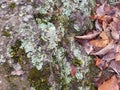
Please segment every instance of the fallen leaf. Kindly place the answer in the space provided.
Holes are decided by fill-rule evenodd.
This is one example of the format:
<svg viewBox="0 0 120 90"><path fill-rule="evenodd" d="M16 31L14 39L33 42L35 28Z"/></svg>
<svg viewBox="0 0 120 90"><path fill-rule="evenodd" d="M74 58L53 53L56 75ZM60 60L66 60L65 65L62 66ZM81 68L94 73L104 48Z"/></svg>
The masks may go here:
<svg viewBox="0 0 120 90"><path fill-rule="evenodd" d="M95 31L92 31L94 32L86 35L80 36L75 36L76 39L92 39L99 35L99 32Z"/></svg>
<svg viewBox="0 0 120 90"><path fill-rule="evenodd" d="M120 53L116 53L115 60L116 61L120 61Z"/></svg>
<svg viewBox="0 0 120 90"><path fill-rule="evenodd" d="M114 41L111 41L106 47L97 52L91 54L94 55L105 55L107 53L116 46Z"/></svg>
<svg viewBox="0 0 120 90"><path fill-rule="evenodd" d="M103 21L102 24L103 30L105 30L108 24L107 22Z"/></svg>
<svg viewBox="0 0 120 90"><path fill-rule="evenodd" d="M76 71L76 67L72 65L71 68L70 75L73 77L75 75Z"/></svg>
<svg viewBox="0 0 120 90"><path fill-rule="evenodd" d="M95 65L97 66L101 64L101 59L97 57L95 61L96 61Z"/></svg>
<svg viewBox="0 0 120 90"><path fill-rule="evenodd" d="M116 47L116 53L120 53L120 42L119 42Z"/></svg>
<svg viewBox="0 0 120 90"><path fill-rule="evenodd" d="M110 62L111 60L115 59L115 52L109 52L103 56L102 59L104 61Z"/></svg>
<svg viewBox="0 0 120 90"><path fill-rule="evenodd" d="M102 31L102 26L98 21L97 19L95 22L95 26L97 30L98 29L100 31Z"/></svg>
<svg viewBox="0 0 120 90"><path fill-rule="evenodd" d="M99 39L97 40L92 40L91 39L90 44L97 47L105 47L107 44L108 46L109 40L105 40Z"/></svg>
<svg viewBox="0 0 120 90"><path fill-rule="evenodd" d="M112 76L110 80L105 81L103 84L98 87L98 90L119 90L119 88L116 76Z"/></svg>
<svg viewBox="0 0 120 90"><path fill-rule="evenodd" d="M119 74L120 76L120 61L118 61L112 60L110 63L109 68L110 68L116 72L118 76Z"/></svg>
<svg viewBox="0 0 120 90"><path fill-rule="evenodd" d="M105 9L104 11L105 5L108 3L106 2L100 6L96 9L96 12L98 16L103 16L105 13Z"/></svg>
<svg viewBox="0 0 120 90"><path fill-rule="evenodd" d="M100 33L100 37L104 40L109 40L109 39L105 31L103 31Z"/></svg>

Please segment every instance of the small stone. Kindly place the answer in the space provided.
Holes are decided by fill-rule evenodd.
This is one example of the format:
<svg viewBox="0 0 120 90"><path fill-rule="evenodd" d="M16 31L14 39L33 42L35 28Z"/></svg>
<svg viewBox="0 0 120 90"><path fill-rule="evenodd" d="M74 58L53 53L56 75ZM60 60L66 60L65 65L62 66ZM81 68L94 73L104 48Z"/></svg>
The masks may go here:
<svg viewBox="0 0 120 90"><path fill-rule="evenodd" d="M7 7L7 3L6 2L3 2L2 6L1 4L1 8L3 8L3 9Z"/></svg>
<svg viewBox="0 0 120 90"><path fill-rule="evenodd" d="M28 15L24 17L23 20L23 21L28 22L29 20L30 19L34 17L32 15Z"/></svg>

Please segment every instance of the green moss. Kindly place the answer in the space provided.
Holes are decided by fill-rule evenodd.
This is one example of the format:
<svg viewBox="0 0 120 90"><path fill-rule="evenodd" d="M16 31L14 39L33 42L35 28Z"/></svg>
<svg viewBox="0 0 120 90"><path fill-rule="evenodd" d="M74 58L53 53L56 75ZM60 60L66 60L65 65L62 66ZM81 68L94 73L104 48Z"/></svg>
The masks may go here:
<svg viewBox="0 0 120 90"><path fill-rule="evenodd" d="M55 26L57 26L61 24L62 24L65 29L69 29L68 28L70 24L69 18L67 16L63 15L58 15L54 14L51 18L50 23L51 21L54 25L55 23Z"/></svg>
<svg viewBox="0 0 120 90"><path fill-rule="evenodd" d="M75 60L72 60L72 64L76 66L81 66L82 65L82 61L77 59L73 59Z"/></svg>
<svg viewBox="0 0 120 90"><path fill-rule="evenodd" d="M96 90L96 88L95 88L93 83L92 82L95 77L97 77L98 73L100 70L101 69L97 68L92 60L90 60L88 65L89 71L90 72L86 73L85 77L89 77L85 80L85 85L90 87L90 90ZM92 58L94 58L93 56Z"/></svg>
<svg viewBox="0 0 120 90"><path fill-rule="evenodd" d="M10 3L9 7L11 7L9 8L13 10L16 6L16 5L13 1L12 3Z"/></svg>
<svg viewBox="0 0 120 90"><path fill-rule="evenodd" d="M4 68L6 73L9 74L10 74L12 69L7 62L3 63L2 65Z"/></svg>
<svg viewBox="0 0 120 90"><path fill-rule="evenodd" d="M8 37L12 36L11 35L10 33L6 31L2 31L2 35Z"/></svg>
<svg viewBox="0 0 120 90"><path fill-rule="evenodd" d="M26 65L22 65L25 63L24 62L28 63L27 53L26 55L25 50L20 48L21 44L21 41L19 40L17 40L14 46L11 46L12 51L10 52L12 56L12 59L15 60L13 61L17 63L17 62L22 66L24 67Z"/></svg>
<svg viewBox="0 0 120 90"><path fill-rule="evenodd" d="M35 67L30 70L29 73L28 79L29 79L31 86L35 87L36 90L49 90L50 86L48 85L48 81L50 73L49 66L47 66L43 68L44 69L40 71L35 68Z"/></svg>

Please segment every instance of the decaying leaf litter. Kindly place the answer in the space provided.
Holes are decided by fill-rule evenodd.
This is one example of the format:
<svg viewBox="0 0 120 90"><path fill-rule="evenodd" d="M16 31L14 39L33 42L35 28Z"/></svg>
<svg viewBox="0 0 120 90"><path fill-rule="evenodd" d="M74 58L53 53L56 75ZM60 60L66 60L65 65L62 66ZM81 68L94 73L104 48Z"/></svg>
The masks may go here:
<svg viewBox="0 0 120 90"><path fill-rule="evenodd" d="M94 21L95 23L95 29L93 30L88 30L88 31L85 35L81 36L75 36L75 38L83 47L85 51L88 55L93 55L95 58L95 65L100 69L100 73L99 73L97 78L93 81L95 81L95 84L98 88L98 90L118 90L120 89L120 85L119 81L120 77L120 3L114 6L111 6L105 2L102 5L98 4L96 5L95 10L95 14L90 16ZM101 78L104 73L103 72L107 70L110 74L107 74L103 81Z"/></svg>

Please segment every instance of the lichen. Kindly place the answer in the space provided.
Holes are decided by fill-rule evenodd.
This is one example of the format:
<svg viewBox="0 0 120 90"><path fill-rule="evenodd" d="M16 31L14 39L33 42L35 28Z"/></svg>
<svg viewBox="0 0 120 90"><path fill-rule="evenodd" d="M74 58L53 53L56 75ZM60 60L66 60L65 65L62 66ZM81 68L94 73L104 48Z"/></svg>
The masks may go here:
<svg viewBox="0 0 120 90"><path fill-rule="evenodd" d="M34 28L33 24L28 23L24 22L20 23L19 29L16 30L16 34L17 32L20 37L19 42L20 40L20 44L12 47L12 52L11 54L14 59L17 58L14 56L17 56L19 52L24 51L25 56L30 59L33 66L29 73L29 79L33 88L34 86L36 90L50 90L48 89L55 90L69 90L73 87L72 82L77 83L78 87L82 88L82 84L86 85L85 84L82 80L86 77L85 76L89 70L88 67L89 61L92 59L88 56L83 52L82 53L82 48L79 44L75 42L74 38L75 34L80 34L88 28L91 28L91 21L87 18L86 17L90 15L91 12L90 3L88 0L81 0L81 2L78 0L72 0L74 1L68 0L61 0L61 2L58 2L58 0L46 0L43 4L36 8L39 12L38 11L38 15L34 15L35 20L31 20L32 23L37 23L37 28ZM76 74L72 77L70 71L71 73L71 66L74 65L76 69ZM22 7L20 12L20 16L24 16L25 14L22 10L24 11L25 7ZM59 75L55 73L56 68L55 64L59 68L58 73L59 71ZM58 76L57 79L52 78L52 83L48 80L51 79L51 77L55 77ZM71 20L72 14L76 15L72 17L76 19ZM84 90L89 88L91 87L86 87ZM28 12L29 10L32 7L29 7ZM19 59L22 57L17 57ZM75 22L76 20L77 18L77 22ZM78 17L80 16L81 18Z"/></svg>

